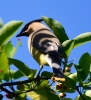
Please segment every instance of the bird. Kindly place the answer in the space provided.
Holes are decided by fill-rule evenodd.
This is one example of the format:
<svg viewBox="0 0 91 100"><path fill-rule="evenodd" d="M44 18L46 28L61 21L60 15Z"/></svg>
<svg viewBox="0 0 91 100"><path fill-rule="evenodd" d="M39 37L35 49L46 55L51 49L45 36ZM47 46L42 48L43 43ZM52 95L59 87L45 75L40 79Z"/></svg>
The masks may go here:
<svg viewBox="0 0 91 100"><path fill-rule="evenodd" d="M30 53L36 61L40 66L40 68L43 68L44 65L50 66L52 68L53 72L53 77L51 79L54 81L65 81L65 79L62 69L61 65L62 59L63 50L62 46L60 42L53 32L45 25L41 22L43 22L43 19L38 19L31 21L25 25L21 31L16 37L19 37L24 36L28 37L28 48Z"/></svg>

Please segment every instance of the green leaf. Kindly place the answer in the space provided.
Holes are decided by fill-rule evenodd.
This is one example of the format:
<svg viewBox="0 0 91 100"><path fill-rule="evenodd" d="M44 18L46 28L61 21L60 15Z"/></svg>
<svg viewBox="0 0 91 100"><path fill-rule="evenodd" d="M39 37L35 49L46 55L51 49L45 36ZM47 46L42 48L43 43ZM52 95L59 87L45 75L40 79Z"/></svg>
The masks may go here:
<svg viewBox="0 0 91 100"><path fill-rule="evenodd" d="M8 64L8 60L7 56L5 52L0 52L0 78L2 79L5 73L7 73L8 67L9 69Z"/></svg>
<svg viewBox="0 0 91 100"><path fill-rule="evenodd" d="M75 89L76 88L76 84L74 80L66 76L65 75L65 80L66 78L65 82L61 82L64 83L65 83L65 85Z"/></svg>
<svg viewBox="0 0 91 100"><path fill-rule="evenodd" d="M86 76L85 72L82 68L81 66L74 64L75 69L76 67L77 73L77 78L80 82L81 81L85 80ZM83 75L83 73L84 73L84 74Z"/></svg>
<svg viewBox="0 0 91 100"><path fill-rule="evenodd" d="M44 89L37 90L27 93L29 97L33 99L34 100L61 100L59 98L53 90L48 88L44 88Z"/></svg>
<svg viewBox="0 0 91 100"><path fill-rule="evenodd" d="M18 21L12 21L10 22L9 22L0 29L0 46L3 46L15 33L23 23L24 22Z"/></svg>
<svg viewBox="0 0 91 100"><path fill-rule="evenodd" d="M43 76L51 79L51 78L53 75L53 73L47 71L43 71L41 74L41 76Z"/></svg>
<svg viewBox="0 0 91 100"><path fill-rule="evenodd" d="M2 28L3 24L3 22L1 18L0 19L0 28Z"/></svg>
<svg viewBox="0 0 91 100"><path fill-rule="evenodd" d="M19 70L17 71L13 74L13 79L18 79L25 76L24 75L20 70Z"/></svg>
<svg viewBox="0 0 91 100"><path fill-rule="evenodd" d="M76 84L74 80L66 76L65 76L65 81L63 82L61 81L61 83L65 84L67 86L74 89L76 88ZM60 81L59 81L60 82Z"/></svg>
<svg viewBox="0 0 91 100"><path fill-rule="evenodd" d="M10 40L6 45L5 44L4 50L8 57L11 58L13 57L16 50L14 46L12 44Z"/></svg>
<svg viewBox="0 0 91 100"><path fill-rule="evenodd" d="M70 74L68 77L72 79L77 83L78 81L77 77L77 73L72 73L74 74Z"/></svg>
<svg viewBox="0 0 91 100"><path fill-rule="evenodd" d="M67 67L71 68L73 64L73 61L71 64L70 62L67 66Z"/></svg>
<svg viewBox="0 0 91 100"><path fill-rule="evenodd" d="M76 92L75 89L71 88L67 88L65 92L72 93Z"/></svg>
<svg viewBox="0 0 91 100"><path fill-rule="evenodd" d="M68 40L68 37L63 28L62 26L61 28L61 23L59 27L56 26L56 23L55 26L52 27L52 29L57 38L59 39L61 43L62 43L67 40Z"/></svg>
<svg viewBox="0 0 91 100"><path fill-rule="evenodd" d="M21 100L27 100L26 95L25 93L21 93L22 94L18 95L20 99ZM14 98L14 100L20 100L18 98ZM16 93L20 93L21 92L19 91L14 92Z"/></svg>
<svg viewBox="0 0 91 100"><path fill-rule="evenodd" d="M68 76L72 73L68 72L64 72L65 77L66 76Z"/></svg>
<svg viewBox="0 0 91 100"><path fill-rule="evenodd" d="M23 63L23 62L16 59L13 59L9 58L9 61L19 69L24 75L30 77L28 78L33 78L35 76L36 72L35 69L33 72L32 70L28 68L28 66Z"/></svg>
<svg viewBox="0 0 91 100"><path fill-rule="evenodd" d="M77 67L78 70L80 75L80 79L81 77L83 81L84 80L86 79L88 75L90 70L91 58L89 53L84 53L81 57L79 61L79 65ZM84 74L83 75L83 73L84 73Z"/></svg>
<svg viewBox="0 0 91 100"><path fill-rule="evenodd" d="M74 38L75 44L74 43L74 48L81 45L91 41L91 32L87 32L82 34L81 34Z"/></svg>
<svg viewBox="0 0 91 100"><path fill-rule="evenodd" d="M3 80L7 81L7 82L13 78L13 74L16 72L13 70L8 70L7 73L4 74ZM6 78L6 76L7 76L7 77Z"/></svg>
<svg viewBox="0 0 91 100"><path fill-rule="evenodd" d="M42 16L42 18L45 22L51 29L51 31L52 29L54 33L60 41L61 43L64 42L64 41L69 39L67 35L63 26L57 21L51 18L45 17L47 16Z"/></svg>
<svg viewBox="0 0 91 100"><path fill-rule="evenodd" d="M67 40L63 42L62 45L64 52L63 53L63 57L66 58L69 56L74 46L74 40Z"/></svg>
<svg viewBox="0 0 91 100"><path fill-rule="evenodd" d="M91 100L91 98L83 94L81 95L83 96L85 100ZM74 99L77 100L83 100L81 96L79 95Z"/></svg>

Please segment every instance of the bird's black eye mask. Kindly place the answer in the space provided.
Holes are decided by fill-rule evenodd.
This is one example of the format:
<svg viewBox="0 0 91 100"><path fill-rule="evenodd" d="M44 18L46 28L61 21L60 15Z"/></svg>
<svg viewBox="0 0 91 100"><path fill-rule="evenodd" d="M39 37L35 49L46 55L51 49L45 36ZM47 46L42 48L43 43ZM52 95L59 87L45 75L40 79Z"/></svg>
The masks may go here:
<svg viewBox="0 0 91 100"><path fill-rule="evenodd" d="M34 20L26 24L22 30L21 31L16 37L24 36L28 36L28 35L25 31L28 29L29 25L33 23L34 22L42 22L44 20L42 19L36 19L38 20ZM31 29L31 31L32 31L32 30Z"/></svg>
<svg viewBox="0 0 91 100"><path fill-rule="evenodd" d="M44 20L42 19L36 19L38 20L34 20L26 24L20 33L26 31L28 29L29 25L33 23L34 22L42 22Z"/></svg>

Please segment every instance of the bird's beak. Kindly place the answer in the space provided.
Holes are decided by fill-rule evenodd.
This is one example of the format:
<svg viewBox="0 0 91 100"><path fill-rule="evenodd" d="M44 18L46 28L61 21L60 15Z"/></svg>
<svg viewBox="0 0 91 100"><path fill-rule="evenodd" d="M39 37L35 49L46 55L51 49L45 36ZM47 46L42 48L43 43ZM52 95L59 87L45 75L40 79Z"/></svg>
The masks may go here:
<svg viewBox="0 0 91 100"><path fill-rule="evenodd" d="M16 37L20 37L21 35L22 34L18 34L17 36L16 34Z"/></svg>
<svg viewBox="0 0 91 100"><path fill-rule="evenodd" d="M27 36L27 32L21 32L15 37Z"/></svg>

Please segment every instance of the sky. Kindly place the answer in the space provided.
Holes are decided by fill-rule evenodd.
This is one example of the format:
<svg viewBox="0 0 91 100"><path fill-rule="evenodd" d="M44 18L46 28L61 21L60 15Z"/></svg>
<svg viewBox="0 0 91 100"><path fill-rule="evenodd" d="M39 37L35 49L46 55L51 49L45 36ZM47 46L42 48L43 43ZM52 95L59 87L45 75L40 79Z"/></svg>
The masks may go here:
<svg viewBox="0 0 91 100"><path fill-rule="evenodd" d="M24 22L24 23L22 26L13 37L11 40L14 46L16 45L17 41L16 35L20 32L24 25L30 21L41 18L41 16L45 16L50 17L60 22L64 27L69 38L72 39L81 34L85 32L91 32L91 0L0 0L0 17L3 21L4 24L8 23L9 21L16 20L20 20ZM26 64L31 68L39 70L39 66L34 59L33 59L28 50L27 41L27 37L21 37L22 43L22 47L19 47L19 48L14 58L18 59L22 61ZM74 49L73 50L70 55L69 60L70 61L76 58L76 59L74 62L76 65L79 60L82 54L86 52L90 53L91 55L91 42L88 43ZM48 70L51 71L53 70L49 67L44 67L43 71L44 70ZM68 97L72 96L70 97L74 98L76 95L77 94L72 94L71 96L69 93ZM76 69L72 68L72 72L75 72L75 70Z"/></svg>

